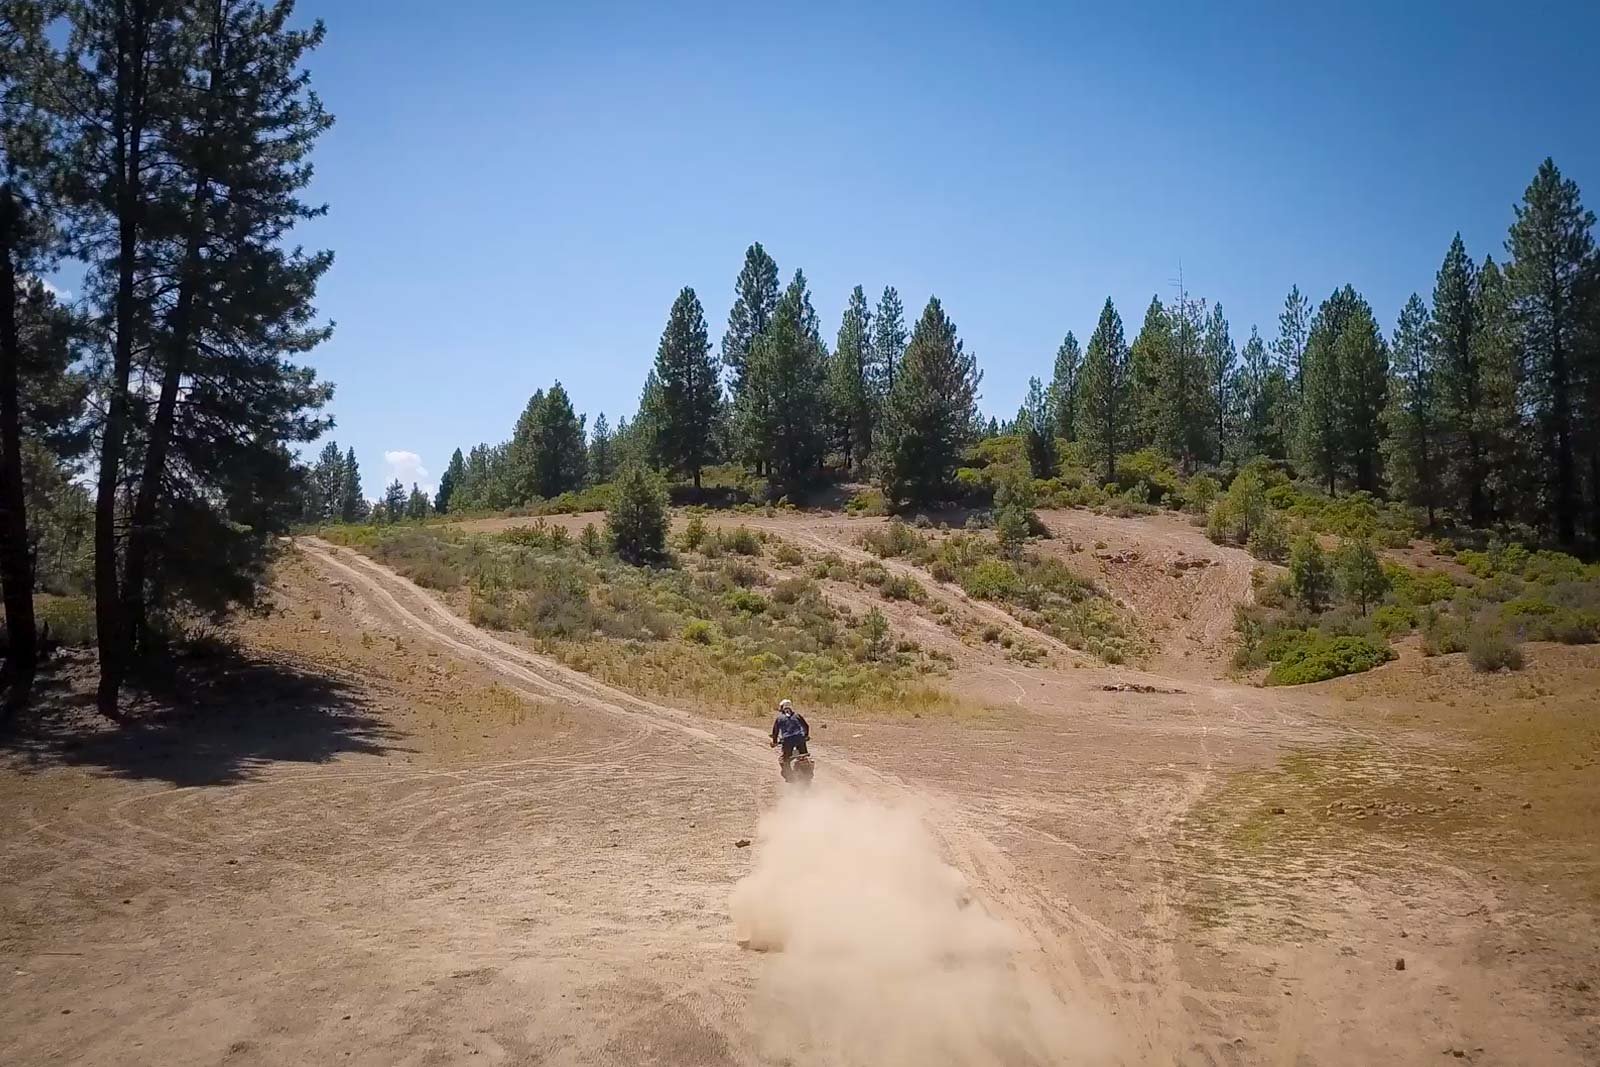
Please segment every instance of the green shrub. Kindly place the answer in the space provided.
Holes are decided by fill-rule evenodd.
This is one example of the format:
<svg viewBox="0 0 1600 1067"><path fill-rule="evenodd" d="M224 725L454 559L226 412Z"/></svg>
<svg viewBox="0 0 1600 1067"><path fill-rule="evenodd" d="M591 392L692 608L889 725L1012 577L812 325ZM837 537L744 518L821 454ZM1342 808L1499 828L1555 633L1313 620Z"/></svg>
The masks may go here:
<svg viewBox="0 0 1600 1067"><path fill-rule="evenodd" d="M1018 591L1020 584L1016 570L1007 560L991 557L983 559L961 576L961 584L968 595L980 599L998 601L1006 599Z"/></svg>
<svg viewBox="0 0 1600 1067"><path fill-rule="evenodd" d="M787 542L781 542L772 550L772 558L779 564L787 566L796 566L804 561L804 555L797 547Z"/></svg>
<svg viewBox="0 0 1600 1067"><path fill-rule="evenodd" d="M721 536L722 545L728 551L738 555L751 556L760 556L762 552L762 542L756 533L744 526L739 526L734 530Z"/></svg>
<svg viewBox="0 0 1600 1067"><path fill-rule="evenodd" d="M1289 553L1288 529L1279 512L1269 510L1264 513L1261 521L1250 534L1247 543L1247 550L1256 558L1272 562L1282 562Z"/></svg>
<svg viewBox="0 0 1600 1067"><path fill-rule="evenodd" d="M879 586L880 595L889 600L921 601L925 596L923 589L913 578L899 574L888 574Z"/></svg>
<svg viewBox="0 0 1600 1067"><path fill-rule="evenodd" d="M1379 525L1379 513L1377 503L1369 493L1355 492L1338 498L1327 503L1322 510L1319 523L1320 528L1343 538L1365 540L1374 537Z"/></svg>
<svg viewBox="0 0 1600 1067"><path fill-rule="evenodd" d="M999 541L1003 548L1015 551L1038 529L1042 529L1042 524L1032 512L1036 499L1032 480L1024 469L1008 470L1002 477L996 497L996 528Z"/></svg>
<svg viewBox="0 0 1600 1067"><path fill-rule="evenodd" d="M1199 514L1207 511L1222 490L1219 483L1207 474L1198 474L1191 478L1182 488L1181 497L1184 510Z"/></svg>
<svg viewBox="0 0 1600 1067"><path fill-rule="evenodd" d="M1228 544L1234 537L1234 523L1227 499L1220 499L1213 502L1208 510L1206 533L1208 539L1217 544Z"/></svg>
<svg viewBox="0 0 1600 1067"><path fill-rule="evenodd" d="M509 613L509 625L537 637L585 637L597 627L599 618L590 599L583 575L556 561L541 560L531 563L521 571L516 581L516 587L526 591L512 601Z"/></svg>
<svg viewBox="0 0 1600 1067"><path fill-rule="evenodd" d="M869 488L858 491L845 503L845 509L848 513L861 515L878 516L887 514L889 509L887 499L879 488Z"/></svg>
<svg viewBox="0 0 1600 1067"><path fill-rule="evenodd" d="M1395 657L1392 649L1367 637L1350 635L1330 638L1320 637L1289 649L1268 673L1267 683L1271 685L1296 685L1322 681L1341 676L1371 670Z"/></svg>
<svg viewBox="0 0 1600 1067"><path fill-rule="evenodd" d="M1260 473L1256 468L1246 467L1233 479L1224 498L1227 503L1226 512L1232 526L1230 538L1247 543L1270 510L1266 494L1266 486Z"/></svg>
<svg viewBox="0 0 1600 1067"><path fill-rule="evenodd" d="M1387 637L1391 637L1408 632L1416 626L1416 617L1412 608L1398 604L1385 604L1374 611L1371 618L1371 623L1373 630Z"/></svg>
<svg viewBox="0 0 1600 1067"><path fill-rule="evenodd" d="M1262 583L1256 591L1255 603L1268 608L1282 608L1287 606L1292 597L1291 581L1287 575L1280 575Z"/></svg>
<svg viewBox="0 0 1600 1067"><path fill-rule="evenodd" d="M816 587L810 580L803 578L789 578L781 581L773 588L772 599L775 603L784 604L794 604L814 591Z"/></svg>
<svg viewBox="0 0 1600 1067"><path fill-rule="evenodd" d="M1570 645L1583 645L1600 643L1600 614L1584 611L1569 611L1564 609L1549 619L1546 634L1546 639Z"/></svg>
<svg viewBox="0 0 1600 1067"><path fill-rule="evenodd" d="M1427 656L1445 655L1465 651L1467 647L1466 629L1457 617L1441 612L1433 612L1422 620L1422 650Z"/></svg>
<svg viewBox="0 0 1600 1067"><path fill-rule="evenodd" d="M1520 597L1504 603L1501 608L1502 617L1509 622L1515 623L1524 619L1555 615L1558 611L1557 606L1544 600L1528 597Z"/></svg>
<svg viewBox="0 0 1600 1067"><path fill-rule="evenodd" d="M1397 567L1389 570L1391 584L1396 597L1402 601L1420 607L1451 599L1455 594L1457 587L1448 574L1440 571L1426 570L1413 570Z"/></svg>
<svg viewBox="0 0 1600 1067"><path fill-rule="evenodd" d="M889 631L888 620L878 608L872 607L863 619L861 626L864 652L868 658L880 658L884 652Z"/></svg>
<svg viewBox="0 0 1600 1067"><path fill-rule="evenodd" d="M36 631L41 635L47 635L50 641L69 647L94 647L96 643L96 629L93 601L86 597L68 597L41 595L34 598Z"/></svg>
<svg viewBox="0 0 1600 1067"><path fill-rule="evenodd" d="M1150 505L1160 504L1179 488L1179 477L1170 459L1155 449L1146 448L1119 458L1116 473L1116 483L1130 504Z"/></svg>
<svg viewBox="0 0 1600 1067"><path fill-rule="evenodd" d="M1517 671L1523 668L1524 660L1520 644L1500 626L1492 623L1480 623L1473 626L1467 640L1467 651L1468 661L1476 671L1490 673L1504 670Z"/></svg>
<svg viewBox="0 0 1600 1067"><path fill-rule="evenodd" d="M860 538L860 542L868 551L881 558L890 558L910 555L925 545L925 538L897 517L878 528L865 531Z"/></svg>
<svg viewBox="0 0 1600 1067"><path fill-rule="evenodd" d="M695 619L688 622L684 627L682 636L686 640L699 645L709 645L714 643L716 636L715 628L709 621Z"/></svg>
<svg viewBox="0 0 1600 1067"><path fill-rule="evenodd" d="M763 583L766 578L765 572L758 567L741 560L733 560L721 566L720 571L733 585L743 588L749 588Z"/></svg>
<svg viewBox="0 0 1600 1067"><path fill-rule="evenodd" d="M460 587L463 581L461 573L442 560L434 557L420 560L405 569L406 576L419 585L448 592Z"/></svg>
<svg viewBox="0 0 1600 1067"><path fill-rule="evenodd" d="M707 527L702 517L698 514L693 514L689 518L682 535L682 543L685 549L692 551L699 549L705 541L707 536Z"/></svg>
<svg viewBox="0 0 1600 1067"><path fill-rule="evenodd" d="M859 566L856 571L856 577L861 583L875 587L881 586L889 578L889 573L882 565L875 562L868 562Z"/></svg>
<svg viewBox="0 0 1600 1067"><path fill-rule="evenodd" d="M767 607L767 601L759 594L747 589L738 588L730 591L723 596L723 601L729 610L750 615L757 615L763 613Z"/></svg>
<svg viewBox="0 0 1600 1067"><path fill-rule="evenodd" d="M609 510L615 491L615 484L603 484L565 492L553 498L534 502L528 509L530 513L542 515L571 514Z"/></svg>
<svg viewBox="0 0 1600 1067"><path fill-rule="evenodd" d="M1592 564L1588 569L1576 558L1564 553L1547 550L1541 550L1526 557L1520 569L1520 575L1530 582L1552 583L1598 577Z"/></svg>
<svg viewBox="0 0 1600 1067"><path fill-rule="evenodd" d="M579 544L584 553L591 557L597 557L604 553L604 541L595 525L591 522L585 525L579 539Z"/></svg>

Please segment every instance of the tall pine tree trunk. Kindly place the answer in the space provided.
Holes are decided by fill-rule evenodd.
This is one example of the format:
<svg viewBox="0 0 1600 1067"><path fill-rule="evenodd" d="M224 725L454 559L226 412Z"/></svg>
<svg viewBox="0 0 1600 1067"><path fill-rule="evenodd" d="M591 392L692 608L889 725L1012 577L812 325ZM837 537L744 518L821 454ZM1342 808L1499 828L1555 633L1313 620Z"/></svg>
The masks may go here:
<svg viewBox="0 0 1600 1067"><path fill-rule="evenodd" d="M1593 542L1600 545L1600 442L1589 448L1589 484L1590 488L1589 515L1590 537Z"/></svg>
<svg viewBox="0 0 1600 1067"><path fill-rule="evenodd" d="M127 664L126 630L119 590L117 530L117 500L129 422L129 390L135 323L135 267L142 220L142 143L144 134L147 18L144 0L125 0L117 6L117 68L113 123L115 180L119 238L115 308L115 338L96 494L94 539L97 641L101 663L96 705L102 714L117 720L120 690Z"/></svg>
<svg viewBox="0 0 1600 1067"><path fill-rule="evenodd" d="M175 417L177 400L194 334L194 307L201 280L201 253L207 229L207 210L212 170L208 161L213 158L210 143L217 120L217 97L222 77L224 9L220 0L214 6L211 30L211 56L204 124L198 135L200 164L190 205L189 229L180 270L179 288L170 323L166 359L156 413L147 444L143 471L131 516L124 575L125 617L131 649L138 654L149 647L147 585L151 537L162 488Z"/></svg>
<svg viewBox="0 0 1600 1067"><path fill-rule="evenodd" d="M26 502L20 450L20 371L21 355L16 316L17 290L13 253L21 212L10 188L0 189L0 583L3 587L8 646L8 688L0 718L7 717L28 700L37 666L37 644L33 606L33 570L26 523Z"/></svg>
<svg viewBox="0 0 1600 1067"><path fill-rule="evenodd" d="M1572 424L1571 379L1567 363L1568 355L1562 345L1563 307L1561 289L1553 263L1550 270L1548 299L1551 317L1551 398L1556 477L1554 509L1558 541L1568 546L1576 540L1577 513L1576 474L1572 443Z"/></svg>
<svg viewBox="0 0 1600 1067"><path fill-rule="evenodd" d="M171 333L156 412L145 451L145 462L130 520L123 579L125 602L124 613L131 652L140 653L148 648L147 573L155 515L160 496L175 418L176 404L193 331L193 307L198 276L202 199L197 192L195 208L196 219L185 255L183 275L171 322Z"/></svg>

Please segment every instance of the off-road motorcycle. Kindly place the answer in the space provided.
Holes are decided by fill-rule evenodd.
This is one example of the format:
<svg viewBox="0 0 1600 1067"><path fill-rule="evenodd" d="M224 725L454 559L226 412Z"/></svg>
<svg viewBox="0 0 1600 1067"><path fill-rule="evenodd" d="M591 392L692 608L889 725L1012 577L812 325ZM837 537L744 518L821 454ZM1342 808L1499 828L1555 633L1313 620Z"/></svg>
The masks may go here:
<svg viewBox="0 0 1600 1067"><path fill-rule="evenodd" d="M780 756L780 770L784 781L803 789L810 786L814 773L814 764L811 754L796 752L787 761Z"/></svg>

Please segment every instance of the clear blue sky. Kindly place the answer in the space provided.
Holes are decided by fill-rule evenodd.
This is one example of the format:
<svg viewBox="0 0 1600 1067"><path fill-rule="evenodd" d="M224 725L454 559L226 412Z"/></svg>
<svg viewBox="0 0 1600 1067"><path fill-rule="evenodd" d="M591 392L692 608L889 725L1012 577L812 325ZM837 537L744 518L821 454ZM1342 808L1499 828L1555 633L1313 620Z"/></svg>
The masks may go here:
<svg viewBox="0 0 1600 1067"><path fill-rule="evenodd" d="M1500 253L1512 206L1546 154L1599 205L1600 4L1320 5L1084 5L699 5L301 0L301 15L326 20L329 40L311 61L315 85L339 121L318 151L315 193L332 211L300 236L338 254L318 302L338 331L312 360L337 386L335 439L356 448L372 496L395 471L384 453L416 453L431 485L455 447L503 439L532 391L560 378L584 413L631 414L672 299L684 284L697 290L718 341L745 246L760 239L787 275L803 266L831 342L850 287L897 285L911 318L937 293L984 370L984 410L1013 413L1030 375L1045 377L1066 330L1086 341L1105 296L1114 298L1132 338L1152 293L1171 296L1180 261L1191 292L1222 303L1241 345L1254 322L1269 339L1291 283L1318 300L1347 280L1369 297L1387 330L1409 292L1427 293L1452 233L1461 230L1474 257Z"/></svg>

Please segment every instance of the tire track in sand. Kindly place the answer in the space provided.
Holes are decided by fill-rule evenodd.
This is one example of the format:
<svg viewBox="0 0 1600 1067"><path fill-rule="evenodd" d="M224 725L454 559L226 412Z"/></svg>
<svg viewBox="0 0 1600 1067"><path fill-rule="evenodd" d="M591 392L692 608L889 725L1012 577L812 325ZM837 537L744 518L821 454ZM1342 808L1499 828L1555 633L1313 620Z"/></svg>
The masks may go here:
<svg viewBox="0 0 1600 1067"><path fill-rule="evenodd" d="M1121 980L1113 956L1126 956L1133 946L1088 916L1024 881L1009 858L989 841L955 802L913 788L898 778L834 756L829 761L830 775L862 794L914 805L934 816L928 823L958 866L981 893L986 907L1032 943L1018 964L1045 996L1081 1016L1087 1012L1108 1019L1114 1015L1123 1038L1110 1050L1120 1062L1157 1062L1170 1058L1160 1050L1177 1020L1142 1018L1159 1004L1147 988ZM377 562L314 538L301 538L296 543L319 567L354 584L358 593L411 630L497 672L527 691L603 714L623 717L650 733L671 729L700 747L748 766L770 767L762 733L752 728L712 722L624 691L497 638L456 615L433 596ZM686 779L703 780L704 770L677 772ZM836 550L840 547L817 538L812 547ZM995 609L1012 627L1026 628L1008 615Z"/></svg>

